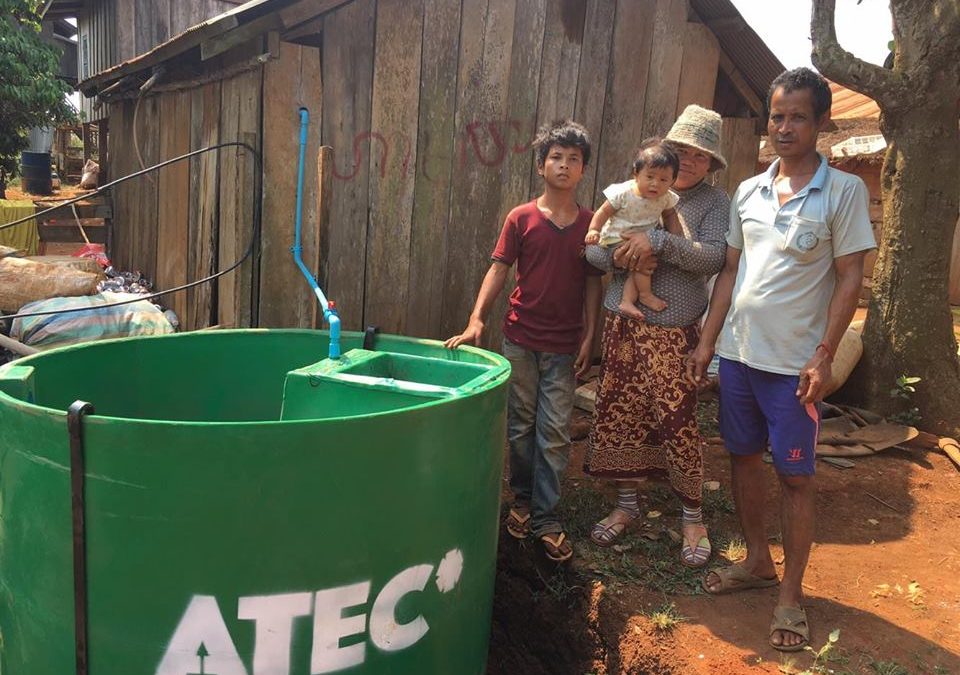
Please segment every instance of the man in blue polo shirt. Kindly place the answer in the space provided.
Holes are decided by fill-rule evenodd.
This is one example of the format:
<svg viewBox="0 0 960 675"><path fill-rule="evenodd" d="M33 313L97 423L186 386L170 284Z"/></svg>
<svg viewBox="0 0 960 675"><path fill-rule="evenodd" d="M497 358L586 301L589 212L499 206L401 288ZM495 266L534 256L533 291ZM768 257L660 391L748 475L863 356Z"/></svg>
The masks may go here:
<svg viewBox="0 0 960 675"><path fill-rule="evenodd" d="M766 172L741 183L732 200L725 268L718 276L698 347L688 360L688 378L699 384L715 349L720 357L720 428L731 459L733 490L748 554L744 562L709 572L702 582L707 593L718 594L781 584L770 632L770 645L781 651L801 651L809 642L809 627L803 607L802 582L813 538L816 488L814 480L815 449L820 420L819 402L830 375L833 355L854 313L861 288L865 253L876 246L868 214L868 192L861 179L830 167L816 149L817 135L830 121L831 92L825 79L809 69L800 68L782 73L771 85L768 101L768 135L779 157ZM778 580L764 528L764 469L761 455L769 444L780 486L784 571L782 583Z"/></svg>

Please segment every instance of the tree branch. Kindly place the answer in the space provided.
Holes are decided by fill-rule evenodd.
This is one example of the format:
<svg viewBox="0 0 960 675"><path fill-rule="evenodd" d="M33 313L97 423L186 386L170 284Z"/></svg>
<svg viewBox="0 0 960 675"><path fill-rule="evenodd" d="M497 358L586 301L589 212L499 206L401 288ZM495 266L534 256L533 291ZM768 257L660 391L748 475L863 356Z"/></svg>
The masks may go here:
<svg viewBox="0 0 960 675"><path fill-rule="evenodd" d="M894 105L902 85L901 78L891 71L864 61L843 49L838 43L835 28L835 0L812 0L811 36L813 44L812 61L824 76L834 81L871 97L883 107Z"/></svg>

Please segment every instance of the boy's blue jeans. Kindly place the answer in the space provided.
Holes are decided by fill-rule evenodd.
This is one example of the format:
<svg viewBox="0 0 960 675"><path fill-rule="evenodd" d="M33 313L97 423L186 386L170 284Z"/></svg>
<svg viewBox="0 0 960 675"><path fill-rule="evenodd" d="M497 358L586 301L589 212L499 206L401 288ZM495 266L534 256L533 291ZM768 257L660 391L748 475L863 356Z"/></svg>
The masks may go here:
<svg viewBox="0 0 960 675"><path fill-rule="evenodd" d="M503 354L510 361L512 368L508 406L508 436L510 452L510 483L516 506L530 506L532 532L536 537L564 531L555 513L560 497L562 475L568 462L570 441L568 426L573 407L576 382L574 370L575 355L531 351L504 339Z"/></svg>

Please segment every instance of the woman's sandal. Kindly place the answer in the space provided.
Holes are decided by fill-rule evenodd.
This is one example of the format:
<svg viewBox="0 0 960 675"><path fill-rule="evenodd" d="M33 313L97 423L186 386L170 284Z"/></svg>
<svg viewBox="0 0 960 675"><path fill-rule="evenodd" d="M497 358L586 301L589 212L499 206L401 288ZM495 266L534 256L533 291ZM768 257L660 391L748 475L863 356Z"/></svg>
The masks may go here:
<svg viewBox="0 0 960 675"><path fill-rule="evenodd" d="M779 578L775 576L771 578L765 578L752 574L740 565L734 564L729 566L712 570L705 575L701 583L704 590L710 595L719 595L737 592L750 589L768 588L779 584ZM716 575L719 581L719 588L711 590L707 582L710 573Z"/></svg>
<svg viewBox="0 0 960 675"><path fill-rule="evenodd" d="M541 536L540 539L543 545L545 555L552 561L556 563L562 563L573 557L573 546L564 532L558 533L549 533Z"/></svg>
<svg viewBox="0 0 960 675"><path fill-rule="evenodd" d="M592 529L590 534L590 538L593 543L599 547L606 548L615 544L624 534L633 521L637 518L639 514L630 514L620 509L613 509L628 517L625 521L617 521L605 523L601 521L595 524ZM603 520L609 519L609 516Z"/></svg>
<svg viewBox="0 0 960 675"><path fill-rule="evenodd" d="M809 627L805 611L802 607L777 606L774 611L773 620L770 627L770 643L773 648L782 652L793 652L805 650L809 642ZM791 645L773 643L773 634L778 631L792 633L802 638L801 642Z"/></svg>
<svg viewBox="0 0 960 675"><path fill-rule="evenodd" d="M692 568L701 568L707 564L712 553L712 546L707 536L701 536L695 547L691 547L689 543L685 540L681 551L681 562L686 566Z"/></svg>
<svg viewBox="0 0 960 675"><path fill-rule="evenodd" d="M529 510L515 507L510 509L509 513L506 519L506 528L509 534L515 538L521 540L525 539L529 536L531 529L531 516Z"/></svg>

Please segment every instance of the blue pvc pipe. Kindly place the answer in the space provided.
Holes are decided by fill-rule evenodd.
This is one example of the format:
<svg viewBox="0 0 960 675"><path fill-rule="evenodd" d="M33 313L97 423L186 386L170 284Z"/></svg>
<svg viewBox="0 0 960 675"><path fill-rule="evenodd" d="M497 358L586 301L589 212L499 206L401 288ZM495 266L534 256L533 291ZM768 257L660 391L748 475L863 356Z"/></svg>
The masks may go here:
<svg viewBox="0 0 960 675"><path fill-rule="evenodd" d="M328 357L332 359L339 359L341 355L340 340L340 319L336 311L330 308L328 301L313 275L302 260L302 242L301 237L303 186L306 148L308 136L309 110L303 106L299 109L300 121L299 162L296 195L295 241L291 249L296 263L307 280L317 298L323 313L323 318L329 327L329 346Z"/></svg>

